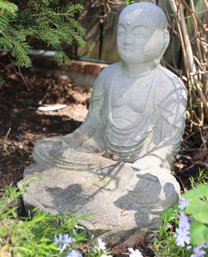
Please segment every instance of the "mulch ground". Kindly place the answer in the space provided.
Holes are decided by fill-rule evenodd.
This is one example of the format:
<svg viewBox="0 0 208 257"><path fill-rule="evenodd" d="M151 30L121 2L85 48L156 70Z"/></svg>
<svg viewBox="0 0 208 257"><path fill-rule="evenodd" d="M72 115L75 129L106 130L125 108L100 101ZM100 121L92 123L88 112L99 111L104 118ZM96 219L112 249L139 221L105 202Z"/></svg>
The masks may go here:
<svg viewBox="0 0 208 257"><path fill-rule="evenodd" d="M0 92L0 159L0 195L2 195L7 185L12 184L16 184L22 177L24 168L30 164L32 160L31 154L35 142L39 139L46 137L70 133L76 129L81 124L87 113L87 108L91 90L82 88L73 84L70 78L63 75L56 76L49 74L42 76L35 74L24 74L24 81L13 73L9 78L9 82L1 85ZM38 111L38 107L47 104L66 104L66 107L57 111L50 111L44 112Z"/></svg>
<svg viewBox="0 0 208 257"><path fill-rule="evenodd" d="M29 165L32 161L31 155L34 144L37 140L42 138L70 133L78 127L84 119L87 114L91 90L73 84L70 78L63 75L47 74L42 75L32 73L21 76L14 74L10 74L8 81L0 86L0 196L2 196L5 189L9 184L16 184L22 177L24 168ZM181 150L176 157L176 162L174 168L175 175L181 186L182 192L190 188L190 176L197 178L199 173L199 168L204 169L204 177L207 177L208 163L208 150L206 149L207 130L196 128L191 131L189 122L187 122L187 127L182 144ZM56 111L40 112L37 107L47 104L66 104L66 108ZM203 133L206 133L204 137Z"/></svg>

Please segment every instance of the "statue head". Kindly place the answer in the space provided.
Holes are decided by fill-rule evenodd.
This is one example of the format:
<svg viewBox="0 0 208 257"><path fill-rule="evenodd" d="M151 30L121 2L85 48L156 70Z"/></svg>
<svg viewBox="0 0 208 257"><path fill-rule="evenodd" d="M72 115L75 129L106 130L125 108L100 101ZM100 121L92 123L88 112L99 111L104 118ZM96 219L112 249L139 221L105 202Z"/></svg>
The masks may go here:
<svg viewBox="0 0 208 257"><path fill-rule="evenodd" d="M117 45L119 54L124 63L130 64L154 63L155 65L159 63L169 43L169 33L167 29L167 20L165 15L161 8L152 3L146 2L141 2L130 5L123 9L119 17L117 33Z"/></svg>

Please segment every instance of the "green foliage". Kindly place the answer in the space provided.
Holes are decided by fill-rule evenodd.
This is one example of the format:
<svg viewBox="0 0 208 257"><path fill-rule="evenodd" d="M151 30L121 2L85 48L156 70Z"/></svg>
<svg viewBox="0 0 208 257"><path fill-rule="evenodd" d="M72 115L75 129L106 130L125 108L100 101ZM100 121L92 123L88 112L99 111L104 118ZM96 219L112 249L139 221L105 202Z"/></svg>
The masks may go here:
<svg viewBox="0 0 208 257"><path fill-rule="evenodd" d="M204 244L208 246L208 190L208 184L206 183L204 184L199 184L197 187L187 191L183 196L184 199L188 200L188 205L184 208L180 208L179 209L180 205L176 205L171 208L167 209L163 214L162 219L162 225L158 234L158 238L155 243L156 256L170 257L179 256L191 256L195 248L200 246ZM190 245L178 246L175 237L176 237L176 233L173 228L176 227L180 227L178 219L181 213L184 213L188 217L190 225ZM205 247L204 250L206 252L204 256L208 257L208 248Z"/></svg>
<svg viewBox="0 0 208 257"><path fill-rule="evenodd" d="M189 204L186 208L184 212L189 215L189 216L193 221L191 225L191 244L196 246L202 244L204 241L208 246L208 184L202 184L195 188L188 191L183 195L185 199L190 199L190 203Z"/></svg>
<svg viewBox="0 0 208 257"><path fill-rule="evenodd" d="M54 243L53 239L55 235L62 233L67 233L76 238L76 243L86 240L86 236L84 234L84 229L78 225L78 220L86 218L87 217L78 217L71 214L66 215L64 214L57 214L51 215L47 213L35 210L35 214L33 218L31 217L23 218L21 219L17 217L16 210L17 206L14 208L14 204L22 192L17 190L13 187L9 187L0 202L0 250L1 248L5 249L14 256L22 256L26 257L33 256L57 256L59 252L58 247ZM78 228L80 234L77 233ZM1 257L1 251L0 254Z"/></svg>
<svg viewBox="0 0 208 257"><path fill-rule="evenodd" d="M25 189L19 190L13 187L9 187L6 191L4 195L0 200L0 256L30 257L61 256L59 257L66 256L72 249L76 251L79 249L79 245L85 243L87 250L87 256L97 257L104 256L109 256L106 249L100 249L99 245L93 246L91 241L86 231L79 223L82 220L89 219L89 216L79 216L71 214L49 214L36 209L27 217L18 217L16 210L18 206L18 199ZM59 244L54 241L55 236L58 237L66 234L68 237L73 239L73 242L69 245Z"/></svg>
<svg viewBox="0 0 208 257"><path fill-rule="evenodd" d="M85 42L82 38L85 32L84 28L76 20L76 15L84 8L79 4L71 4L66 1L58 0L18 1L18 5L10 1L0 0L0 47L6 50L9 50L11 54L15 59L19 67L27 67L31 66L31 61L28 55L29 51L35 42L35 43L39 42L50 49L57 51L56 60L59 65L70 63L70 59L69 58L64 50L64 47L70 45L74 42L78 43L80 46L84 46Z"/></svg>
<svg viewBox="0 0 208 257"><path fill-rule="evenodd" d="M172 207L174 208L170 208L166 210L163 214L162 219L162 224L157 234L157 238L154 243L154 247L155 255L158 257L166 257L187 256L187 257L191 255L191 251L184 250L183 248L177 246L176 243L174 236L175 232L173 230L173 225L177 225L178 223L178 215L177 206Z"/></svg>
<svg viewBox="0 0 208 257"><path fill-rule="evenodd" d="M125 0L125 3L127 6L132 4L136 1L130 0Z"/></svg>
<svg viewBox="0 0 208 257"><path fill-rule="evenodd" d="M205 173L204 169L199 169L198 173L196 177L190 177L190 180L189 178L191 185L191 187L194 188L198 185L201 184L206 183L208 182L208 178L206 172Z"/></svg>
<svg viewBox="0 0 208 257"><path fill-rule="evenodd" d="M16 12L17 12L18 8L15 4L8 1L2 0L0 0L0 5L1 15L5 12L9 12L7 13L13 16L15 16Z"/></svg>

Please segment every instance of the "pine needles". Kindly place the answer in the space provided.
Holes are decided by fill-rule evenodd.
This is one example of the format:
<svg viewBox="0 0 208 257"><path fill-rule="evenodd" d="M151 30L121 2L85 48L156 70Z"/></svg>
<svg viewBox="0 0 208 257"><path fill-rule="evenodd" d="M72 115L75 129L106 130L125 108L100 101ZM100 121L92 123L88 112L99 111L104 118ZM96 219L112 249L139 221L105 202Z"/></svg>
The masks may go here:
<svg viewBox="0 0 208 257"><path fill-rule="evenodd" d="M55 61L60 65L69 64L70 60L64 49L66 46L70 45L74 42L82 46L86 45L82 37L85 32L84 28L76 20L76 15L84 8L79 4L70 4L62 0L39 0L37 1L33 0L29 1L25 0L20 3L16 4L9 1L0 0L0 48L9 51L10 55L15 58L16 64L20 67L31 67L31 60L28 54L32 46L32 42L39 42L46 48L56 51Z"/></svg>

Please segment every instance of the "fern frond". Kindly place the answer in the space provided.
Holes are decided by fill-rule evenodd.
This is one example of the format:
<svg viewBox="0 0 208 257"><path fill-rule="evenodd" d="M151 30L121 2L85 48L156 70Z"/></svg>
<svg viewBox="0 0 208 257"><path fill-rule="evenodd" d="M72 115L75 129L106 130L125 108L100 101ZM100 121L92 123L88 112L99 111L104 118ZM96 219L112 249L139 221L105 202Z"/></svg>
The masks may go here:
<svg viewBox="0 0 208 257"><path fill-rule="evenodd" d="M42 30L47 30L49 26L49 22L48 21L45 17L43 18L44 17L38 19L38 21L39 25L38 23L38 29L44 31Z"/></svg>
<svg viewBox="0 0 208 257"><path fill-rule="evenodd" d="M76 14L80 12L82 9L83 11L83 6L79 4L72 4L74 5L70 5L67 9L66 11L68 15L72 17Z"/></svg>
<svg viewBox="0 0 208 257"><path fill-rule="evenodd" d="M86 43L82 38L82 37L78 35L76 31L74 31L72 27L72 29L69 28L69 32L80 46L83 47L84 47Z"/></svg>
<svg viewBox="0 0 208 257"><path fill-rule="evenodd" d="M58 35L57 34L55 29L48 28L47 31L45 30L39 32L40 34L39 33L39 38L49 46L51 46L56 47L60 45L61 41Z"/></svg>
<svg viewBox="0 0 208 257"><path fill-rule="evenodd" d="M64 51L57 51L55 57L55 59L54 59L58 66L69 65L71 64L71 60L66 54Z"/></svg>
<svg viewBox="0 0 208 257"><path fill-rule="evenodd" d="M60 38L61 41L66 43L67 44L72 44L73 40L73 38L71 34L70 34L68 30L68 26L64 25L60 26L56 31L56 35Z"/></svg>
<svg viewBox="0 0 208 257"><path fill-rule="evenodd" d="M69 20L69 21L75 29L76 29L80 36L83 36L85 34L86 30L81 26L79 22L72 18L67 19Z"/></svg>
<svg viewBox="0 0 208 257"><path fill-rule="evenodd" d="M10 33L15 36L16 40L21 42L25 42L26 41L28 36L33 36L35 34L36 30L28 28L29 29L25 28L21 28L23 29L16 31L18 30L12 30Z"/></svg>
<svg viewBox="0 0 208 257"><path fill-rule="evenodd" d="M15 4L10 2L10 0L0 0L0 47L7 50L11 50L10 54L16 59L17 65L27 67L31 66L31 61L28 54L30 47L33 43L40 42L46 44L51 49L58 50L56 57L56 62L61 65L70 63L70 59L63 50L63 46L70 45L74 42L79 44L80 46L84 46L85 42L82 37L86 33L84 29L75 18L75 15L83 9L82 4L69 4L70 1L56 0L38 0L17 1L19 8Z"/></svg>
<svg viewBox="0 0 208 257"><path fill-rule="evenodd" d="M11 49L12 48L12 44L10 40L6 37L0 37L0 47L5 50Z"/></svg>
<svg viewBox="0 0 208 257"><path fill-rule="evenodd" d="M16 58L17 64L19 66L30 67L31 65L31 61L29 57L28 58L28 53L30 49L29 45L25 42L23 42L13 41L13 43L12 56Z"/></svg>
<svg viewBox="0 0 208 257"><path fill-rule="evenodd" d="M15 16L17 11L18 11L18 6L13 3L9 2L10 1L0 0L0 8L3 12L3 14L5 10L6 11L13 15L14 16Z"/></svg>
<svg viewBox="0 0 208 257"><path fill-rule="evenodd" d="M9 23L9 17L6 15L4 14L0 16L0 33L2 33L2 31L6 31L8 27Z"/></svg>
<svg viewBox="0 0 208 257"><path fill-rule="evenodd" d="M32 16L32 10L30 9L24 9L20 11L19 10L17 18L18 24L18 25L21 24L21 26L26 27L31 27L29 26L34 25L34 18Z"/></svg>

